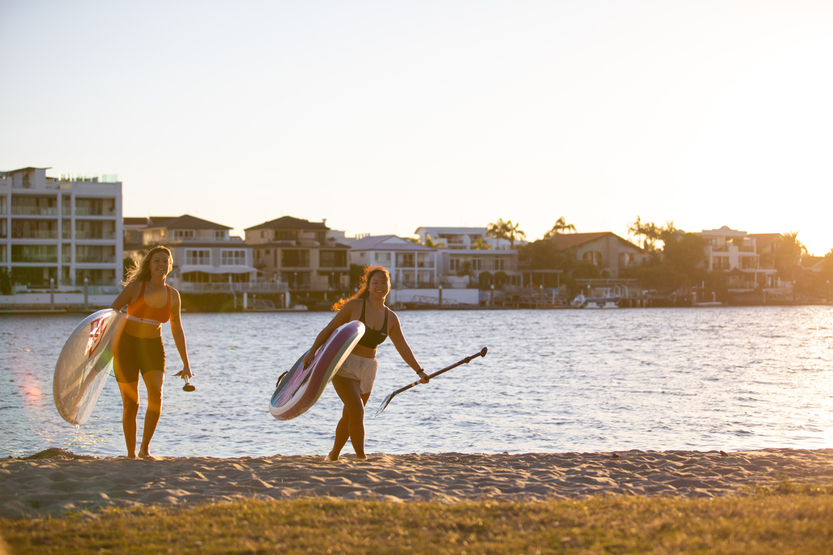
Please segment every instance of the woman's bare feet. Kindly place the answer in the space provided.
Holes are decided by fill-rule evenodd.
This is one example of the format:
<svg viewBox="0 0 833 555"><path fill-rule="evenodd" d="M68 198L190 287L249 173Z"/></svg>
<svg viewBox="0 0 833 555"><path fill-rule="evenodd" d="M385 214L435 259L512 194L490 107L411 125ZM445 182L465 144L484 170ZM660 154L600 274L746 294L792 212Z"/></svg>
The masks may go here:
<svg viewBox="0 0 833 555"><path fill-rule="evenodd" d="M138 455L138 458L145 460L154 461L159 460L159 458L153 456L146 452L142 451L140 451Z"/></svg>

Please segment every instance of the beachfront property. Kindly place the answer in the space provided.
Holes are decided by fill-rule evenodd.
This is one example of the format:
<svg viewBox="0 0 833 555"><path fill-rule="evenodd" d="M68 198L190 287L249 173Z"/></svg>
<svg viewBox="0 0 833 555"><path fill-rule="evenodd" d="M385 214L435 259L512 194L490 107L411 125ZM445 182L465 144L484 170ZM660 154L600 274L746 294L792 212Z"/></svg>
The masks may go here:
<svg viewBox="0 0 833 555"><path fill-rule="evenodd" d="M445 286L456 286L459 277L465 277L472 282L485 286L494 284L501 285L520 285L522 277L518 270L518 252L513 246L525 243L521 241L515 241L514 245L507 240L488 237L486 227L432 227L424 226L416 229L415 233L419 238L420 242L425 243L429 236L437 247L436 262L439 281Z"/></svg>
<svg viewBox="0 0 833 555"><path fill-rule="evenodd" d="M316 222L285 216L245 229L245 244L253 250L255 267L261 272L263 280L287 283L290 293L322 293L325 300L329 291L340 292L349 290L350 270L348 256L350 247L339 242L324 220Z"/></svg>
<svg viewBox="0 0 833 555"><path fill-rule="evenodd" d="M354 241L350 247L350 263L362 266L378 265L385 267L390 272L392 288L436 288L439 284L436 260L437 250L394 235L384 235L382 236L365 236Z"/></svg>
<svg viewBox="0 0 833 555"><path fill-rule="evenodd" d="M189 215L175 217L152 216L145 219L145 226L139 228L132 221L131 232L141 232L141 247L125 253L136 260L141 258L144 252L157 245L163 245L171 250L174 268L169 278L173 286L185 293L221 292L229 289L228 284L256 282L258 270L253 266L252 249L238 237L231 237L229 231L233 228Z"/></svg>
<svg viewBox="0 0 833 555"><path fill-rule="evenodd" d="M646 251L623 238L611 232L592 232L590 233L578 233L554 234L550 239L555 247L560 251L574 250L577 260L587 261L598 267L602 279L619 279L621 270L640 265L647 256Z"/></svg>
<svg viewBox="0 0 833 555"><path fill-rule="evenodd" d="M726 225L718 229L700 231L700 235L708 242L705 248L706 259L703 266L711 271L723 271L727 273L729 289L737 290L776 287L780 285L774 265L774 257L780 238L780 234L765 234L751 235L744 231L733 230ZM766 267L761 264L762 260L766 262ZM758 245L759 239L763 245Z"/></svg>
<svg viewBox="0 0 833 555"><path fill-rule="evenodd" d="M122 218L122 183L114 176L84 176L62 175L58 178L46 177L46 168L28 167L0 173L0 267L10 272L14 292L52 288L59 291L69 291L83 285L111 288L118 287L123 275Z"/></svg>

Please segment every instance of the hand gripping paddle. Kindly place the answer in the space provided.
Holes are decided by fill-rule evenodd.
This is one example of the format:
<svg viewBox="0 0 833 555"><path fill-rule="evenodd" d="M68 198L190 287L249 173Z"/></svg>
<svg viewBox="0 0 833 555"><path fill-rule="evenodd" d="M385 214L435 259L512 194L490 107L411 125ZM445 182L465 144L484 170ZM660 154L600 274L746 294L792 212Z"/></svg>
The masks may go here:
<svg viewBox="0 0 833 555"><path fill-rule="evenodd" d="M478 357L485 357L489 349L485 347L477 353L459 361L456 363L429 375L428 376L429 379L433 378L463 364L467 364L472 360ZM401 388L388 395L382 402L374 417L378 417L381 413L388 405L393 398L395 396L422 383L422 381L420 380Z"/></svg>

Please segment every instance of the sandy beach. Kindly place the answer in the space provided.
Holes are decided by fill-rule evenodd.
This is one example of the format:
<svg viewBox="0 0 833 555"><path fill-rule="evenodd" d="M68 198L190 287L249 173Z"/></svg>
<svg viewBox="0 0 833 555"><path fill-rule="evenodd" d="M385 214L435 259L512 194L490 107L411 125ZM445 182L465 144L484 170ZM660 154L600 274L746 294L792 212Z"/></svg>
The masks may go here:
<svg viewBox="0 0 833 555"><path fill-rule="evenodd" d="M655 451L628 451L612 453L504 454L469 454L453 453L396 455L372 454L366 462L347 457L335 462L312 456L281 456L227 459L192 457L151 461L78 456L59 449L51 449L26 458L10 458L0 461L0 517L27 518L48 514L90 511L97 508L213 502L242 498L285 499L304 497L330 497L346 499L380 499L398 502L427 500L444 503L483 497L510 500L532 500L607 495L627 495L701 497L740 495L753 491L756 486L774 485L785 480L795 483L829 485L833 482L833 449L811 450L775 449L733 452Z"/></svg>

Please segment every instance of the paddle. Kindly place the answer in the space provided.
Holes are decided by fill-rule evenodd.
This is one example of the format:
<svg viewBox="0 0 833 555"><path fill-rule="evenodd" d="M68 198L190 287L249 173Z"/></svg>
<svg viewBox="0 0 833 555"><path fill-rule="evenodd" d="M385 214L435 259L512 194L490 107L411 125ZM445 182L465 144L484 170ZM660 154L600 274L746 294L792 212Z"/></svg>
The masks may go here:
<svg viewBox="0 0 833 555"><path fill-rule="evenodd" d="M195 386L191 384L189 376L184 375L184 371L181 371L173 375L177 376L181 376L183 380L184 379L186 383L183 387L183 391L190 392L195 391Z"/></svg>
<svg viewBox="0 0 833 555"><path fill-rule="evenodd" d="M449 366L427 376L429 379L433 378L463 364L467 364L472 360L478 357L485 357L489 349L485 347L482 350L475 354L465 358L452 365ZM392 399L395 396L422 383L422 381L420 380L401 388L388 395L382 402L374 417L377 417L385 409Z"/></svg>

